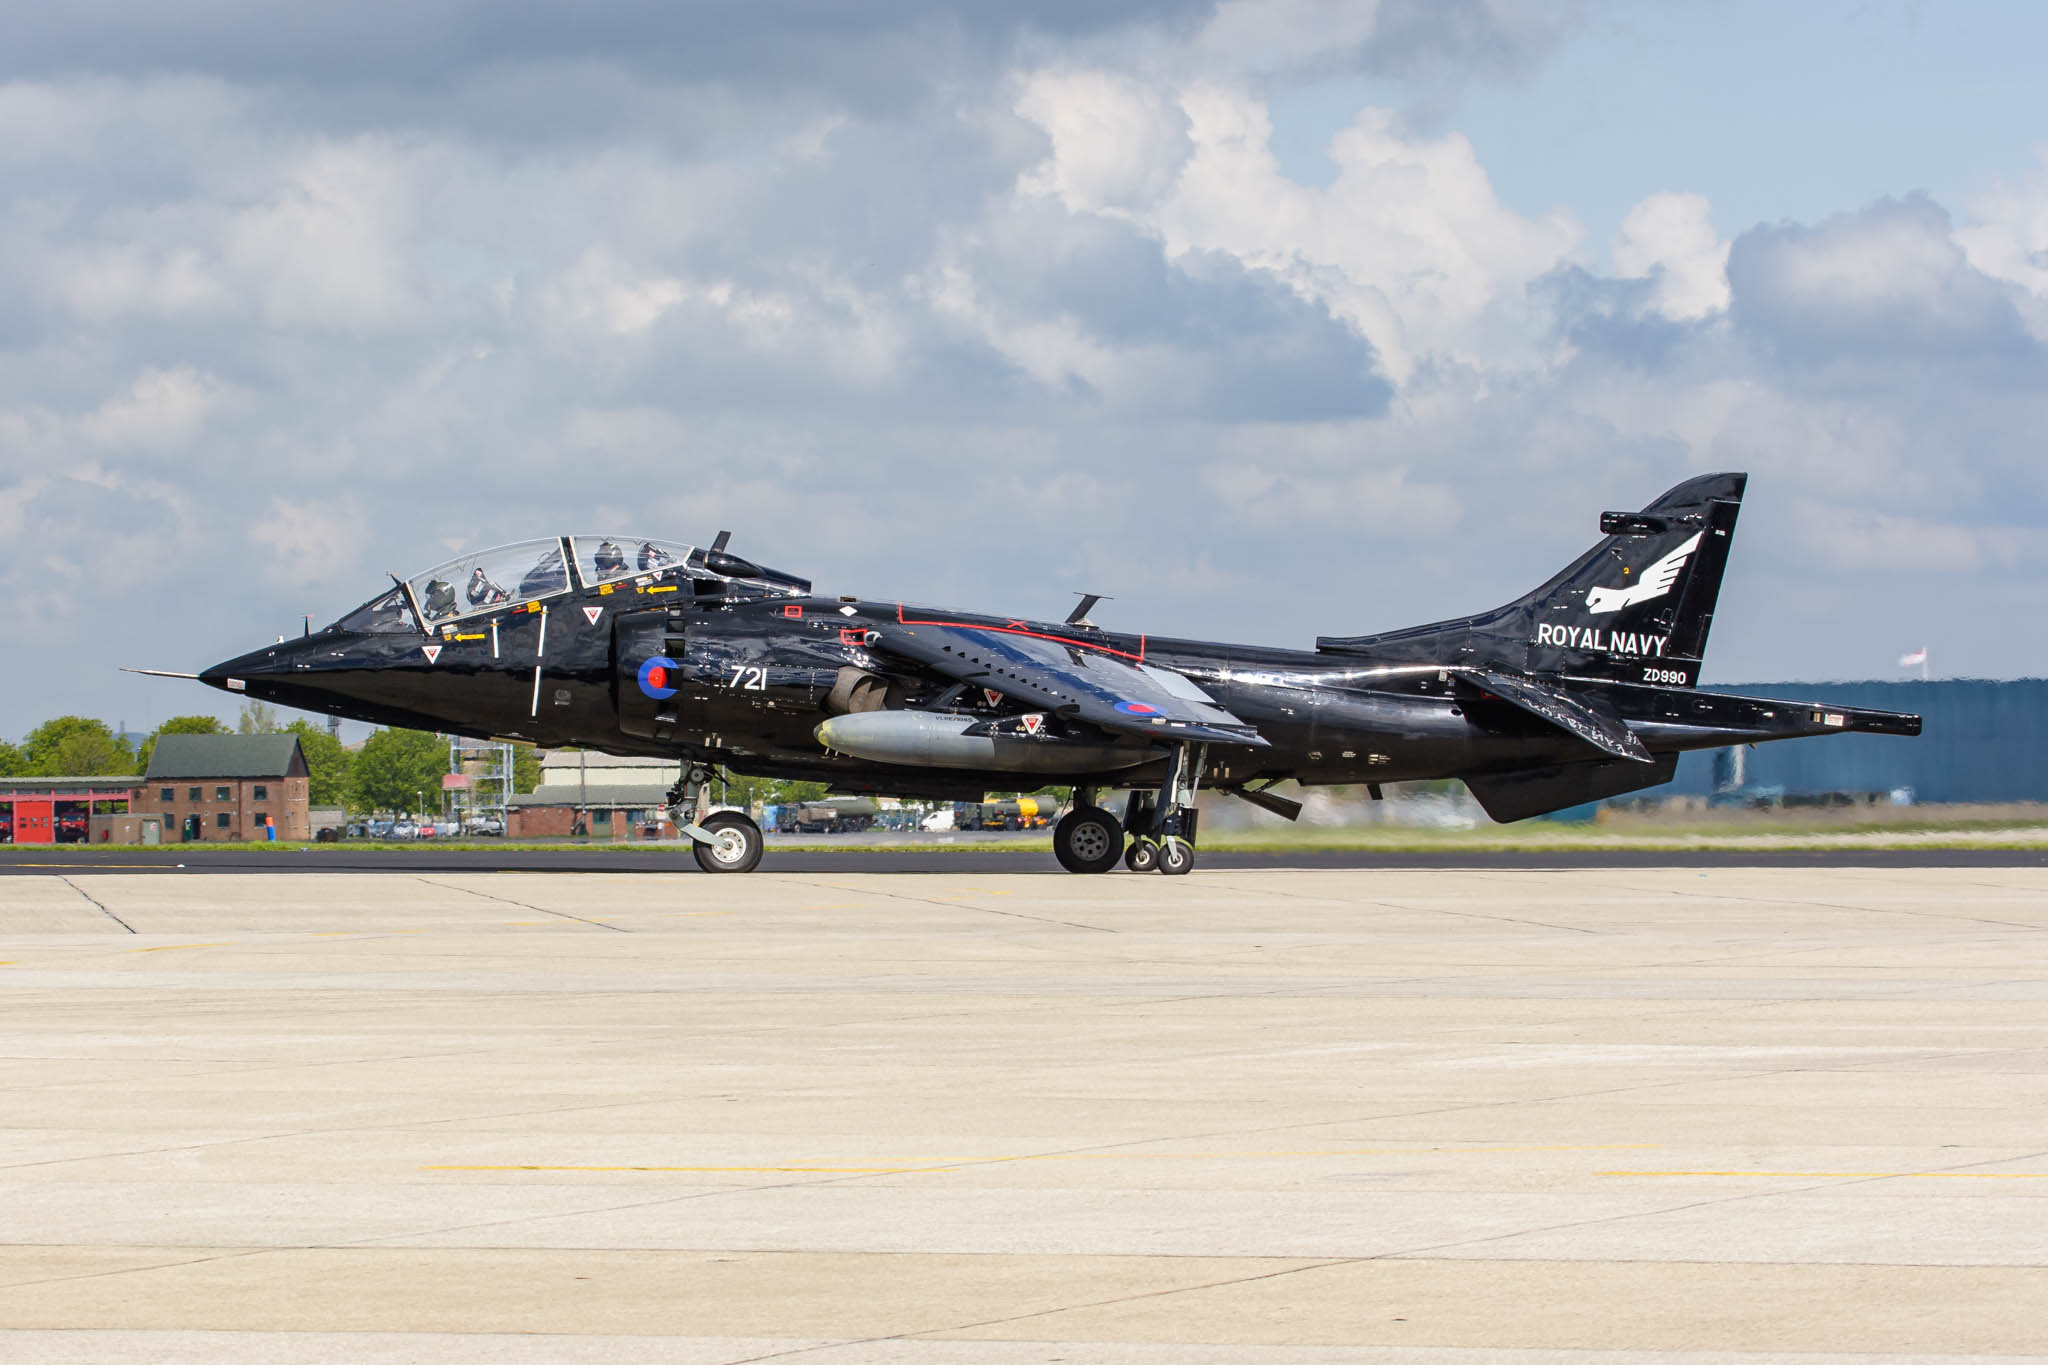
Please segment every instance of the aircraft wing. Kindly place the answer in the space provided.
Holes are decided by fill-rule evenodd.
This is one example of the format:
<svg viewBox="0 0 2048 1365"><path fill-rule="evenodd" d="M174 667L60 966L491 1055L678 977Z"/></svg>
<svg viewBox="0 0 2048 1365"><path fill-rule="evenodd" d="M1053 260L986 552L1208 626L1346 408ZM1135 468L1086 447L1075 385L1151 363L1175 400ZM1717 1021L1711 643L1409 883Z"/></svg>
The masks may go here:
<svg viewBox="0 0 2048 1365"><path fill-rule="evenodd" d="M1193 742L1269 747L1257 730L1217 704L1186 676L1117 651L1019 631L954 624L891 624L871 630L871 648L925 665L942 675L1117 732L1165 742Z"/></svg>
<svg viewBox="0 0 2048 1365"><path fill-rule="evenodd" d="M1655 760L1641 741L1613 711L1559 688L1546 686L1531 679L1515 677L1488 670L1465 671L1459 676L1482 693L1508 703L1580 739L1611 756L1649 764Z"/></svg>

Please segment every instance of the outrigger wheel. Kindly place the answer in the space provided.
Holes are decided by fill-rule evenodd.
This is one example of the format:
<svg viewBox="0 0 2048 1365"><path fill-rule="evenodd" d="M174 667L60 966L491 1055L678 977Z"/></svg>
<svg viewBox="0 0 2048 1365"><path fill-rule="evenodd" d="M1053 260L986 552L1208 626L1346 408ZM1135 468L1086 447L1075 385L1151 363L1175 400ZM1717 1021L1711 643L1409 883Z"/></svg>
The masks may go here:
<svg viewBox="0 0 2048 1365"><path fill-rule="evenodd" d="M734 811L720 811L703 820L701 827L711 838L711 843L694 843L693 854L701 870L712 873L740 873L752 871L762 859L763 837L759 826L747 815Z"/></svg>
<svg viewBox="0 0 2048 1365"><path fill-rule="evenodd" d="M1092 806L1080 806L1072 810L1058 822L1053 833L1054 852L1062 866L1072 873L1102 873L1113 869L1121 854L1124 837L1123 824L1108 811Z"/></svg>
<svg viewBox="0 0 2048 1365"><path fill-rule="evenodd" d="M1136 872L1150 872L1159 865L1160 845L1149 837L1141 835L1134 839L1124 854L1124 864L1130 870Z"/></svg>
<svg viewBox="0 0 2048 1365"><path fill-rule="evenodd" d="M1187 840L1177 835L1167 835L1158 846L1157 857L1157 868L1164 875L1184 875L1192 869L1195 861L1194 846Z"/></svg>

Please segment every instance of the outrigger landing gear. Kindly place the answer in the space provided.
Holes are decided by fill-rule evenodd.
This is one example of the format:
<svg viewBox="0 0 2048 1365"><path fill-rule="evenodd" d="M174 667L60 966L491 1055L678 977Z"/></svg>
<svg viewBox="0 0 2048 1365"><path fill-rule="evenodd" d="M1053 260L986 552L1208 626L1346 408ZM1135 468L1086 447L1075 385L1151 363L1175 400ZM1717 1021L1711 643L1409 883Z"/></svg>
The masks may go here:
<svg viewBox="0 0 2048 1365"><path fill-rule="evenodd" d="M749 872L761 861L764 841L760 827L748 816L735 810L706 814L712 770L703 764L689 763L667 794L667 806L672 821L693 845L693 854L700 868L707 872Z"/></svg>

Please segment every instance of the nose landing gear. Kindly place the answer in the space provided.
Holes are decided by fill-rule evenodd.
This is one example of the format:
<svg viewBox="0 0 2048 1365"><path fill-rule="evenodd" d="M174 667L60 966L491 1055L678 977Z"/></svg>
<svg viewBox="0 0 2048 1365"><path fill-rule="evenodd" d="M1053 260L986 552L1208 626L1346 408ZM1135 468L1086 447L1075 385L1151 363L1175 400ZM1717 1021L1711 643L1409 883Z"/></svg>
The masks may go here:
<svg viewBox="0 0 2048 1365"><path fill-rule="evenodd" d="M708 766L690 762L667 794L667 806L671 820L692 843L695 860L704 872L751 872L761 861L764 844L761 828L746 814L733 810L707 814L708 786L713 774Z"/></svg>

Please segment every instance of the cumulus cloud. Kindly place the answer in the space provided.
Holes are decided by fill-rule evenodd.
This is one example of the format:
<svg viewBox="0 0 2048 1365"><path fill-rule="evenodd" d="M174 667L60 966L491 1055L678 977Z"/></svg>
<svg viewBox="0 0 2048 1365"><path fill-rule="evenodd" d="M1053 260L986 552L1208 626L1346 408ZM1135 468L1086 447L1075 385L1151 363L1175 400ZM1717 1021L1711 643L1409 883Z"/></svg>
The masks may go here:
<svg viewBox="0 0 2048 1365"><path fill-rule="evenodd" d="M1729 246L1720 240L1711 224L1709 200L1698 194L1660 193L1638 203L1624 219L1612 247L1615 274L1622 279L1647 279L1653 282L1652 306L1667 319L1692 321L1726 309L1730 298L1726 270Z"/></svg>
<svg viewBox="0 0 2048 1365"><path fill-rule="evenodd" d="M1157 235L1170 258L1194 252L1221 252L1270 275L1349 324L1371 343L1391 378L1403 382L1431 355L1468 359L1496 355L1505 330L1484 325L1490 312L1515 311L1518 292L1566 258L1581 234L1562 214L1528 220L1501 206L1468 141L1457 134L1427 139L1403 132L1393 111L1368 108L1332 142L1338 177L1327 189L1308 188L1286 177L1272 151L1270 118L1263 100L1245 90L1205 84L1166 94L1107 85L1099 73L1052 70L1030 76L1018 113L1046 120L1051 154L1020 183L1023 191L1055 194L1069 211L1109 213ZM1060 111L1115 102L1123 116L1091 118L1085 136Z"/></svg>
<svg viewBox="0 0 2048 1365"><path fill-rule="evenodd" d="M362 515L354 497L343 497L321 501L272 497L249 529L249 540L268 551L271 571L291 584L338 586L336 566L353 564L361 541Z"/></svg>
<svg viewBox="0 0 2048 1365"><path fill-rule="evenodd" d="M1521 3L1515 0L1245 0L1220 0L1186 43L1187 56L1202 69L1299 76L1353 70L1409 81L1523 77L1576 20L1576 6Z"/></svg>
<svg viewBox="0 0 2048 1365"><path fill-rule="evenodd" d="M1986 275L2019 287L2014 297L2036 339L2048 343L2048 165L1977 196L1970 204L1972 220L1955 234L1971 265Z"/></svg>
<svg viewBox="0 0 2048 1365"><path fill-rule="evenodd" d="M187 450L221 400L221 384L214 378L185 366L169 370L147 370L127 390L78 420L78 431L91 442L112 452L142 452L160 454Z"/></svg>
<svg viewBox="0 0 2048 1365"><path fill-rule="evenodd" d="M2010 292L1970 264L1945 209L1918 194L1833 217L1816 226L1789 224L1760 227L1742 235L1730 248L1728 267L1733 312L1743 328L1776 344L1786 354L1820 362L1875 353L1979 357L2028 349L2031 345Z"/></svg>
<svg viewBox="0 0 2048 1365"><path fill-rule="evenodd" d="M236 213L226 225L221 248L225 262L255 285L267 320L276 325L376 330L407 321L416 304L405 278L413 203L400 160L372 141L322 144L282 169L283 180L265 202Z"/></svg>

